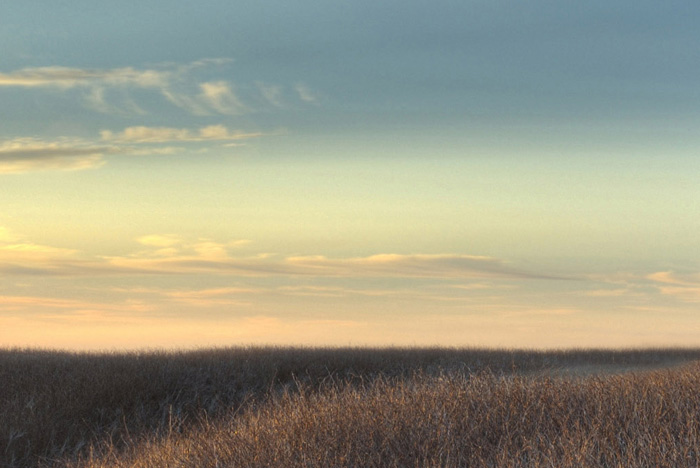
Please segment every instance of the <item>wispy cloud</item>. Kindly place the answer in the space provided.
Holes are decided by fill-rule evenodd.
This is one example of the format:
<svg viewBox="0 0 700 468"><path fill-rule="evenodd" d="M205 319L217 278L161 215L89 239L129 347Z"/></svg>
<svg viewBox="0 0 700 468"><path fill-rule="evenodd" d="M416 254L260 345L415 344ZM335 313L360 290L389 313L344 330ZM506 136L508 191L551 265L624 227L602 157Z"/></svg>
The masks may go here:
<svg viewBox="0 0 700 468"><path fill-rule="evenodd" d="M694 272L683 274L671 271L661 271L648 275L647 278L655 283L662 294L674 297L684 302L700 302L700 274Z"/></svg>
<svg viewBox="0 0 700 468"><path fill-rule="evenodd" d="M282 86L271 84L252 86L253 94L243 97L236 92L234 83L225 79L202 79L198 72L206 71L208 76L212 74L212 69L219 69L233 62L229 58L214 59L204 59L185 64L165 63L142 69L127 67L108 69L97 69L54 66L25 68L0 74L0 87L13 87L29 89L49 89L62 91L77 90L85 106L99 112L113 114L145 114L154 109L144 108L141 100L135 98L134 93L150 92L160 96L168 102L194 115L214 115L219 114L236 116L256 111L253 103L259 99L258 92L270 105L281 107ZM306 84L298 84L293 87L299 103L318 104L318 97Z"/></svg>
<svg viewBox="0 0 700 468"><path fill-rule="evenodd" d="M73 171L100 167L106 163L105 155L125 155L140 156L154 154L171 154L185 150L185 148L159 145L166 143L206 143L221 142L230 146L250 139L262 137L262 132L246 132L230 129L221 124L202 127L198 129L136 126L128 127L121 131L101 130L99 140L91 141L83 139L65 137L52 140L27 137L23 137L0 141L0 174L16 174L37 171Z"/></svg>
<svg viewBox="0 0 700 468"><path fill-rule="evenodd" d="M191 90L199 88L197 82L191 83L192 79L189 74L192 70L210 65L221 65L218 63L198 62L189 66L170 64L150 69L136 69L132 67L109 69L84 69L57 66L26 68L7 73L0 73L0 87L47 88L62 90L77 89L83 91L82 98L87 107L105 113L119 113L130 112L143 115L146 111L134 103L129 90L148 90L158 93L175 105L200 114L209 114L217 110L207 106L206 102L199 102ZM197 108L188 102L197 101Z"/></svg>
<svg viewBox="0 0 700 468"><path fill-rule="evenodd" d="M319 104L319 98L307 85L302 83L295 84L295 90L301 100L307 103L315 104Z"/></svg>
<svg viewBox="0 0 700 468"><path fill-rule="evenodd" d="M688 287L664 286L659 288L659 290L662 294L675 297L680 300L684 302L700 302L700 286L692 287Z"/></svg>
<svg viewBox="0 0 700 468"><path fill-rule="evenodd" d="M23 173L38 170L61 170L68 171L95 168L104 165L103 154L117 152L117 148L106 146L101 146L93 143L80 140L62 139L54 141L48 141L32 138L18 138L0 142L0 174Z"/></svg>
<svg viewBox="0 0 700 468"><path fill-rule="evenodd" d="M348 275L357 276L390 276L413 277L442 277L465 278L510 277L541 279L565 279L552 276L518 270L509 266L501 260L490 257L452 254L434 255L417 254L413 255L385 254L380 254L367 257L344 259L331 259L321 256L293 257L287 259L287 263L301 269L319 274L342 276Z"/></svg>
<svg viewBox="0 0 700 468"><path fill-rule="evenodd" d="M4 261L14 262L35 261L45 261L49 260L71 258L76 254L77 250L66 249L36 244L29 242L18 242L16 243L8 243L0 244L0 258Z"/></svg>
<svg viewBox="0 0 700 468"><path fill-rule="evenodd" d="M110 114L129 115L129 114L144 115L149 113L136 103L134 99L126 92L122 90L120 98L108 98L108 87L95 85L90 88L89 92L85 93L83 97L85 105L90 109L106 114Z"/></svg>
<svg viewBox="0 0 700 468"><path fill-rule="evenodd" d="M690 273L679 273L671 271L661 271L650 274L646 278L657 283L669 284L683 286L700 286L700 274L694 272Z"/></svg>
<svg viewBox="0 0 700 468"><path fill-rule="evenodd" d="M225 81L218 81L216 82L206 82L199 85L201 92L199 96L201 101L209 105L208 106L222 114L237 115L245 113L248 109L234 92L231 84Z"/></svg>
<svg viewBox="0 0 700 468"><path fill-rule="evenodd" d="M224 141L231 141L248 139L262 136L263 134L259 132L253 133L246 133L238 131L233 131L222 125L211 125L195 130L183 128L135 126L126 128L121 132L116 133L109 130L102 130L100 134L103 141L118 143L148 143L181 142Z"/></svg>
<svg viewBox="0 0 700 468"><path fill-rule="evenodd" d="M360 278L386 277L393 278L496 278L519 279L562 279L558 277L518 270L495 258L454 254L434 255L408 255L384 254L358 258L332 259L321 256L289 257L268 255L234 256L235 251L248 244L248 240L236 240L221 242L204 238L186 240L174 235L153 234L138 238L138 242L144 249L127 256L119 256L86 258L79 256L78 252L35 245L28 242L10 242L0 243L0 272L19 274L23 273L17 266L32 269L24 274L71 275L121 274L197 274L251 276L355 277Z"/></svg>
<svg viewBox="0 0 700 468"><path fill-rule="evenodd" d="M206 238L200 238L193 240L186 240L178 236L168 234L164 235L154 234L137 238L137 242L148 248L123 258L127 261L132 260L143 261L156 260L155 264L162 260L195 259L217 261L224 259L230 259L230 252L250 243L249 240L241 239L224 242L219 242ZM114 261L120 261L115 256Z"/></svg>
<svg viewBox="0 0 700 468"><path fill-rule="evenodd" d="M95 271L106 270L106 265L100 265L103 261L83 257L78 250L62 248L35 243L21 235L13 232L3 227L0 242L0 274L31 276L60 276L85 275Z"/></svg>
<svg viewBox="0 0 700 468"><path fill-rule="evenodd" d="M266 102L274 107L281 108L285 106L282 96L283 92L282 87L277 85L271 85L266 83L260 82L256 82L256 85L262 96Z"/></svg>
<svg viewBox="0 0 700 468"><path fill-rule="evenodd" d="M189 246L195 252L184 255L179 250L176 255L168 256L159 255L163 250L155 250L152 255L141 254L137 256L125 257L112 257L108 259L111 266L127 270L157 273L204 273L224 275L261 276L279 275L288 276L357 277L381 277L466 278L500 277L536 279L553 279L553 277L515 270L506 266L502 262L495 259L455 255L379 255L361 258L341 259L330 259L318 256L310 257L249 257L230 257L225 247L219 244L210 242L202 242Z"/></svg>
<svg viewBox="0 0 700 468"><path fill-rule="evenodd" d="M321 256L299 257L259 256L249 257L232 257L230 253L231 243L223 244L210 241L200 241L183 245L177 249L170 247L143 252L129 257L108 257L109 265L114 268L140 272L179 274L204 273L219 275L262 276L353 277L363 278L380 277L409 278L509 278L532 279L563 279L558 277L518 270L508 266L502 261L494 258L463 255L403 255L385 254L359 258L331 259Z"/></svg>
<svg viewBox="0 0 700 468"><path fill-rule="evenodd" d="M8 73L0 73L0 86L29 87L51 87L67 89L78 87L90 87L110 85L115 86L132 86L142 88L161 88L166 87L172 78L172 72L153 70L138 70L131 67L112 69L84 69L55 66L26 68Z"/></svg>

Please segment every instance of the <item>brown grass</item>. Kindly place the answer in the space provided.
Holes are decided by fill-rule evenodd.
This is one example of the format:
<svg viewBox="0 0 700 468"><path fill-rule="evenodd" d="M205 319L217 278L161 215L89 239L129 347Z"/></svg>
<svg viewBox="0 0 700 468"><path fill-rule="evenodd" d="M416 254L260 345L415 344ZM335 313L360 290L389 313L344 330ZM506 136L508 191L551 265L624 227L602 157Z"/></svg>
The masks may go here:
<svg viewBox="0 0 700 468"><path fill-rule="evenodd" d="M58 466L95 467L200 467L466 466L521 467L540 466L698 466L700 462L700 369L698 365L636 373L569 377L552 376L565 368L595 365L604 370L675 364L700 358L700 350L575 351L555 352L430 349L338 349L238 348L177 353L79 354L23 350L0 351L0 445L0 467Z"/></svg>

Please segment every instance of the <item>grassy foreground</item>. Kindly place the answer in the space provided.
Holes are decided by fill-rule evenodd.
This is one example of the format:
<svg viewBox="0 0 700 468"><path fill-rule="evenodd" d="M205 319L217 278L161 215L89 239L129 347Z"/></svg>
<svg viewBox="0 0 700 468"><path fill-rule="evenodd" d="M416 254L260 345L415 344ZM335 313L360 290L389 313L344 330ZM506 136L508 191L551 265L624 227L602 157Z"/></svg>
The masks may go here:
<svg viewBox="0 0 700 468"><path fill-rule="evenodd" d="M0 467L68 466L79 467L435 467L439 466L538 467L699 466L700 458L700 363L678 365L700 359L700 350L588 350L551 352L463 349L363 349L235 348L169 353L86 354L29 350L0 350Z"/></svg>

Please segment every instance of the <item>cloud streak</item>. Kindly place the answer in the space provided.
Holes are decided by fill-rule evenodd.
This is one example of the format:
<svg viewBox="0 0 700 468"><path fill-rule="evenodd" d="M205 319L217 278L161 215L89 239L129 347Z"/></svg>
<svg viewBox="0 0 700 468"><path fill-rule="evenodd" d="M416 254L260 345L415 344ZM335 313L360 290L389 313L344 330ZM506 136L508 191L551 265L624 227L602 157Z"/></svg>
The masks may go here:
<svg viewBox="0 0 700 468"><path fill-rule="evenodd" d="M137 70L130 67L111 69L84 69L55 66L26 68L8 73L0 73L0 86L34 88L41 87L67 89L79 87L111 86L147 88L162 88L167 86L172 78L173 72L150 70Z"/></svg>
<svg viewBox="0 0 700 468"><path fill-rule="evenodd" d="M647 279L651 280L657 287L660 292L665 295L674 297L683 302L695 303L700 302L700 274L696 273L681 274L670 271L661 271L648 275Z"/></svg>
<svg viewBox="0 0 700 468"><path fill-rule="evenodd" d="M299 98L303 101L307 103L314 104L319 104L319 99L308 86L302 83L295 84L295 90Z"/></svg>
<svg viewBox="0 0 700 468"><path fill-rule="evenodd" d="M55 141L46 141L30 138L17 138L0 142L0 174L11 174L24 173L37 170L57 170L68 171L88 169L99 167L104 164L103 155L107 153L113 153L119 151L114 147L96 145L92 143L79 140L62 139Z"/></svg>
<svg viewBox="0 0 700 468"><path fill-rule="evenodd" d="M336 276L378 276L467 278L505 277L539 279L563 279L563 278L539 274L518 270L509 266L501 260L489 257L479 256L447 254L437 255L415 254L417 255L380 254L367 257L344 259L330 259L322 256L300 257L294 257L287 259L287 263L301 269L323 275Z"/></svg>
<svg viewBox="0 0 700 468"><path fill-rule="evenodd" d="M225 81L218 81L216 82L206 82L199 85L201 92L199 96L200 100L205 103L211 108L222 114L235 115L240 115L249 111L248 107L244 105L232 89L231 84Z"/></svg>
<svg viewBox="0 0 700 468"><path fill-rule="evenodd" d="M204 60L182 66L167 64L153 69L138 69L131 67L108 69L84 69L57 66L26 68L7 73L0 73L0 87L41 88L63 90L79 89L84 92L83 99L88 108L105 113L131 113L142 114L147 112L134 102L129 91L143 90L156 92L171 103L196 115L222 114L237 115L247 110L232 92L231 84L226 81L206 82L199 82L190 75L193 70L205 67L222 65L225 61Z"/></svg>
<svg viewBox="0 0 700 468"><path fill-rule="evenodd" d="M257 82L256 85L259 91L263 98L266 102L274 107L280 108L284 108L285 106L282 96L283 92L282 87L275 85L270 85L266 83L261 82Z"/></svg>
<svg viewBox="0 0 700 468"><path fill-rule="evenodd" d="M48 89L61 91L78 90L85 106L98 112L110 114L147 114L148 110L139 105L134 97L134 92L151 92L161 96L165 101L194 115L221 115L238 116L259 110L247 102L263 101L277 108L281 107L282 86L270 84L251 86L254 91L243 98L236 92L234 84L225 79L199 79L194 72L223 66L232 62L229 58L199 60L186 64L167 63L144 69L125 67L109 69L97 69L56 66L30 67L0 74L0 88L7 87L30 89ZM306 84L296 84L293 88L297 103L318 105L319 101L315 93Z"/></svg>
<svg viewBox="0 0 700 468"><path fill-rule="evenodd" d="M253 133L246 133L238 131L233 131L222 125L211 125L196 130L192 130L184 128L160 127L135 126L126 128L121 132L116 133L109 130L102 130L100 134L103 141L118 143L152 143L175 142L232 141L261 137L263 134L259 132Z"/></svg>
<svg viewBox="0 0 700 468"><path fill-rule="evenodd" d="M100 140L92 141L74 138L61 138L54 140L45 140L28 137L23 137L0 141L0 174L17 174L35 171L71 171L98 168L106 163L105 155L125 155L140 156L154 154L171 154L182 151L183 148L156 145L166 143L181 143L186 144L224 142L229 146L235 146L246 140L265 136L260 132L246 132L230 129L220 124L202 127L198 129L136 126L126 128L120 132L105 130L100 131Z"/></svg>
<svg viewBox="0 0 700 468"><path fill-rule="evenodd" d="M232 256L233 251L248 243L244 239L221 243L210 239L186 241L176 236L155 234L141 237L137 240L145 249L128 256L88 258L81 258L77 252L26 243L10 243L0 244L0 271L9 274L22 274L17 265L31 269L24 274L69 275L134 275L145 274L168 275L204 274L213 275L261 277L277 276L385 278L498 278L521 279L558 279L562 278L518 270L495 258L454 254L434 255L409 255L385 254L354 258L334 259L321 256L285 257L264 255L250 256Z"/></svg>

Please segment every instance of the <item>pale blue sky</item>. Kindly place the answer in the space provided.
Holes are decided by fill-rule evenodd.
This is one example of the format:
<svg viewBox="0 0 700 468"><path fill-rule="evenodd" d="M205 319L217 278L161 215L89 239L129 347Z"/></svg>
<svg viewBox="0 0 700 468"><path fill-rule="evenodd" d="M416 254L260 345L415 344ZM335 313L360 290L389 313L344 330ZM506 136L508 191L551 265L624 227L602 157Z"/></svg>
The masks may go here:
<svg viewBox="0 0 700 468"><path fill-rule="evenodd" d="M700 345L700 322L694 309L700 301L699 201L700 5L691 2L413 1L306 1L251 2L185 1L97 2L17 1L0 14L0 262L0 344L94 347L184 346L249 343L414 344L557 346Z"/></svg>

